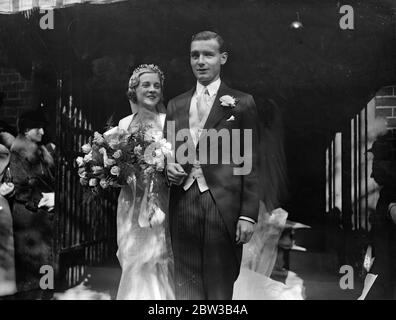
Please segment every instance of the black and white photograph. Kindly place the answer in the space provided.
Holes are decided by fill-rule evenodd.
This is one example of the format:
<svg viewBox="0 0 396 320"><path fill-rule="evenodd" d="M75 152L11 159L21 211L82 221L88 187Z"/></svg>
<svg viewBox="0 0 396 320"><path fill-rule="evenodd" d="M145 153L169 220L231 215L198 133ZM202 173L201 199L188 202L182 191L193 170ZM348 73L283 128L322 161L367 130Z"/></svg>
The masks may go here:
<svg viewBox="0 0 396 320"><path fill-rule="evenodd" d="M396 300L396 0L197 0L0 0L0 302L22 300L146 300L144 314L178 318L189 314L250 315L249 300Z"/></svg>

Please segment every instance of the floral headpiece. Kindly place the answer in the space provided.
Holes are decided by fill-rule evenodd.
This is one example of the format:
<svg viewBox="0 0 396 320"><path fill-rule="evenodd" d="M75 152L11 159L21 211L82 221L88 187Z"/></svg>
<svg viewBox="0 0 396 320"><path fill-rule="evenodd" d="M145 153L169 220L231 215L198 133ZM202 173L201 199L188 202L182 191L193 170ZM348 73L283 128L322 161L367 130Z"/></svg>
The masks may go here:
<svg viewBox="0 0 396 320"><path fill-rule="evenodd" d="M163 86L164 80L165 78L163 73L157 65L151 64L142 64L137 67L133 72L133 73L130 78L129 83L129 88L132 88L136 86L139 82L139 77L144 73L156 73L160 76L161 86Z"/></svg>

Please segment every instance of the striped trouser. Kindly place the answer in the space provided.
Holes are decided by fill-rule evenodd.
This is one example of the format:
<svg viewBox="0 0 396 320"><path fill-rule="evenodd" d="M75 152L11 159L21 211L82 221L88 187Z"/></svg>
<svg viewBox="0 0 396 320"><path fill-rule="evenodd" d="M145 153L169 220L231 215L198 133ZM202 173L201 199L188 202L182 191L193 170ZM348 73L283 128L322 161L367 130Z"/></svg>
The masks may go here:
<svg viewBox="0 0 396 320"><path fill-rule="evenodd" d="M182 194L178 201L170 206L172 218L171 227L172 246L175 262L175 281L176 299L211 299L232 299L233 285L239 271L239 265L235 253L235 243L228 233L222 217L214 201L210 191L200 193L197 183L195 182L188 190Z"/></svg>

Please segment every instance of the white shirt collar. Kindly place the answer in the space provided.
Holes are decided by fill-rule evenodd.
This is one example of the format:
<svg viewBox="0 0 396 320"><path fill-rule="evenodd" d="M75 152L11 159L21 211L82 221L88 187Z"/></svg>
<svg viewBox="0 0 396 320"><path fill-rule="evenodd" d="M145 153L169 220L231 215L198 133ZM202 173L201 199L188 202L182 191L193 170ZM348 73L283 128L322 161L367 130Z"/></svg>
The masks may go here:
<svg viewBox="0 0 396 320"><path fill-rule="evenodd" d="M217 93L221 84L221 80L219 77L218 79L211 83L207 86L206 87L208 90L210 97L214 97ZM197 82L196 88L196 92L198 96L199 95L202 94L205 87L201 83Z"/></svg>

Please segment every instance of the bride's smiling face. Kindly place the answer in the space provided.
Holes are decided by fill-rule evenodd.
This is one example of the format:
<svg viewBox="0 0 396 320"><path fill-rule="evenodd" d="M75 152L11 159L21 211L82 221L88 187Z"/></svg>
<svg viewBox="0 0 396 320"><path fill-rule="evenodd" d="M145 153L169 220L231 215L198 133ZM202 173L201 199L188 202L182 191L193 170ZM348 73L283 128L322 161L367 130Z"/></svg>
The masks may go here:
<svg viewBox="0 0 396 320"><path fill-rule="evenodd" d="M161 100L162 92L161 84L159 76L157 73L145 73L140 76L138 85L136 88L136 96L138 104L150 109L154 109Z"/></svg>

